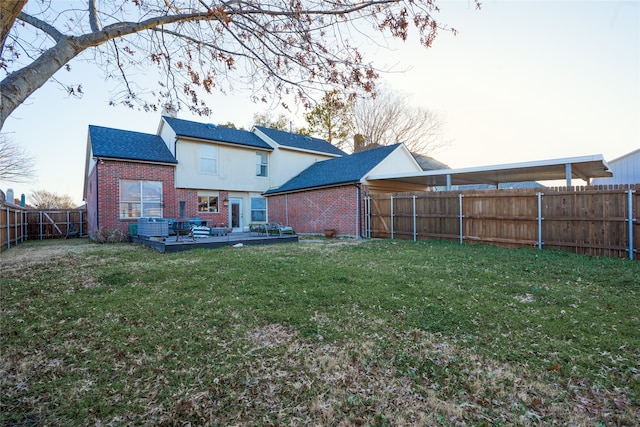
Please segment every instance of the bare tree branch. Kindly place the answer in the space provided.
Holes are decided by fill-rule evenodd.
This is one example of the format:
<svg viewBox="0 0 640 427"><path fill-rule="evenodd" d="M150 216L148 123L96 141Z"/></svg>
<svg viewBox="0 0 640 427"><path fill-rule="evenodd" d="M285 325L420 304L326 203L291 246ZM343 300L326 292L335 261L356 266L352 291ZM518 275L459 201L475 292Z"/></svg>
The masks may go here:
<svg viewBox="0 0 640 427"><path fill-rule="evenodd" d="M443 147L449 145L450 141L444 139L442 122L435 112L427 109L410 106L408 95L392 91L387 88L381 88L375 98L361 98L354 105L353 111L354 115L355 131L364 136L364 147L396 144L400 142L404 143L412 153L421 154L430 154Z"/></svg>
<svg viewBox="0 0 640 427"><path fill-rule="evenodd" d="M15 143L9 139L8 135L0 134L0 180L10 182L19 183L28 182L35 178L35 162L33 157Z"/></svg>
<svg viewBox="0 0 640 427"><path fill-rule="evenodd" d="M84 14L73 9L57 10L56 6L63 3L52 2L40 11L37 2L27 2L18 16L19 25L8 19L12 27L7 48L0 61L0 69L7 70L7 75L0 83L0 129L9 115L35 91L72 60L87 51L94 50L93 59L83 54L85 61L102 59L98 65L108 77L125 82L125 90L118 103L152 110L167 102L183 104L202 115L210 113L199 93L237 81L256 89L254 97L264 100L290 94L298 101L307 102L309 91L327 86L343 90L372 92L379 72L350 44L344 32L364 22L369 23L378 35L406 39L413 25L422 44L429 46L439 30L445 29L431 17L438 9L435 0L322 1L318 0L282 1L278 0L250 1L163 0L99 2L88 0ZM166 78L159 91L135 92L129 74L134 70L146 71L153 64ZM0 7L3 25L9 2L3 1ZM28 35L41 38L34 40L22 34L30 28L38 30Z"/></svg>

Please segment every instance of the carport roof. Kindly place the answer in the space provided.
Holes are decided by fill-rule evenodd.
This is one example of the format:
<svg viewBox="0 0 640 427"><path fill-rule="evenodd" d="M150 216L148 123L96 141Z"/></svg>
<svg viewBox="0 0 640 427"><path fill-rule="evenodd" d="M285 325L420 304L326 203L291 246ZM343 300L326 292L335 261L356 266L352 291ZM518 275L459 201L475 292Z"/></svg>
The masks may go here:
<svg viewBox="0 0 640 427"><path fill-rule="evenodd" d="M612 174L602 155L585 156L507 164L454 169L435 170L416 173L405 173L368 176L367 181L383 180L422 185L429 187L442 186L450 188L451 185L481 184L491 184L495 185L505 182L539 181L556 180L566 180L566 185L571 186L571 178L579 178L589 182L590 178L601 177L611 177Z"/></svg>

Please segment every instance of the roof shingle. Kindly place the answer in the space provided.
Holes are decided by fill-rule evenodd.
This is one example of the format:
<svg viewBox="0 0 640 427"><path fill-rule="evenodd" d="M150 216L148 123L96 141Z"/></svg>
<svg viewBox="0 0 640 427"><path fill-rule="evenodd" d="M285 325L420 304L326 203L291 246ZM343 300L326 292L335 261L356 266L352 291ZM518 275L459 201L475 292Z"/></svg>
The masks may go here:
<svg viewBox="0 0 640 427"><path fill-rule="evenodd" d="M276 142L280 145L293 148L313 151L335 155L343 156L347 154L327 141L322 139L302 135L259 126L254 127Z"/></svg>
<svg viewBox="0 0 640 427"><path fill-rule="evenodd" d="M201 123L165 116L163 118L176 133L178 136L195 138L212 141L216 141L269 150L274 150L272 147L253 133L248 131L235 129L209 124Z"/></svg>
<svg viewBox="0 0 640 427"><path fill-rule="evenodd" d="M166 163L177 163L176 159L171 153L168 148L160 137L156 135L90 125L89 130L92 151L94 156L99 157Z"/></svg>
<svg viewBox="0 0 640 427"><path fill-rule="evenodd" d="M397 148L401 144L395 144L331 159L322 161L315 163L287 182L278 188L269 190L263 194L269 195L344 184L355 183L359 182L369 172Z"/></svg>

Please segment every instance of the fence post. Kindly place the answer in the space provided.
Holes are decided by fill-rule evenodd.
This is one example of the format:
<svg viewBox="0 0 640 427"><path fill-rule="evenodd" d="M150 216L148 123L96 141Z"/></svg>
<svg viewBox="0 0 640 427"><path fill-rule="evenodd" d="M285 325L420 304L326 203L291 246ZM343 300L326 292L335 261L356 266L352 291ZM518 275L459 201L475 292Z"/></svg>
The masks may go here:
<svg viewBox="0 0 640 427"><path fill-rule="evenodd" d="M634 190L629 189L626 192L628 196L628 245L629 259L632 260L634 259L634 251L633 228L633 196Z"/></svg>
<svg viewBox="0 0 640 427"><path fill-rule="evenodd" d="M416 214L416 197L414 193L413 198L413 241L415 242L417 239L417 233Z"/></svg>
<svg viewBox="0 0 640 427"><path fill-rule="evenodd" d="M390 199L390 213L391 233L391 238L393 241L394 237L394 207L393 200L394 202L393 194L391 194Z"/></svg>
<svg viewBox="0 0 640 427"><path fill-rule="evenodd" d="M42 211L39 211L39 230L40 240L44 239L43 238L43 221L42 217L43 213Z"/></svg>
<svg viewBox="0 0 640 427"><path fill-rule="evenodd" d="M79 212L79 222L80 220L79 229L79 237L82 237L83 235L83 212L81 209ZM287 222L288 220L288 207L287 209ZM287 196L288 198L288 195ZM287 223L288 225L288 222Z"/></svg>
<svg viewBox="0 0 640 427"><path fill-rule="evenodd" d="M542 214L542 197L543 193L539 192L537 194L537 200L538 204L537 208L538 212L537 219L538 226L537 227L537 234L538 236L537 241L538 249L542 249L543 242L542 241L542 219L543 221Z"/></svg>
<svg viewBox="0 0 640 427"><path fill-rule="evenodd" d="M371 222L370 201L370 196L366 196L365 199L365 217L366 221L365 228L365 234L366 238L370 238L371 236L371 232L370 230L371 226Z"/></svg>
<svg viewBox="0 0 640 427"><path fill-rule="evenodd" d="M14 235L15 241L15 245L18 245L19 241L19 236L18 229L19 231L18 220L18 209L14 210L14 229L15 237Z"/></svg>
<svg viewBox="0 0 640 427"><path fill-rule="evenodd" d="M27 212L25 211L21 211L21 230L22 236L21 241L23 242L27 240L28 240L27 229Z"/></svg>
<svg viewBox="0 0 640 427"><path fill-rule="evenodd" d="M463 196L460 192L459 197L459 231L460 235L459 240L460 244L463 244L463 205L462 198L463 200Z"/></svg>
<svg viewBox="0 0 640 427"><path fill-rule="evenodd" d="M7 234L7 248L10 248L11 246L11 236L10 232L11 228L10 223L11 223L10 218L9 208L7 206L6 211L6 216L7 222L6 226Z"/></svg>

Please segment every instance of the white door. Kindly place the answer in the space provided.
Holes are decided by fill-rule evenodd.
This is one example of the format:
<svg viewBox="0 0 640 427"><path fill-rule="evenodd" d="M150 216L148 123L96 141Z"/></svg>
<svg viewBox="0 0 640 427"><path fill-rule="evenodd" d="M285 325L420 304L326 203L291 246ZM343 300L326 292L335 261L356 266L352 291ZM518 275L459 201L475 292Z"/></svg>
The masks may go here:
<svg viewBox="0 0 640 427"><path fill-rule="evenodd" d="M230 208L229 211L229 223L233 230L233 232L239 232L243 231L243 220L242 199L229 199Z"/></svg>

